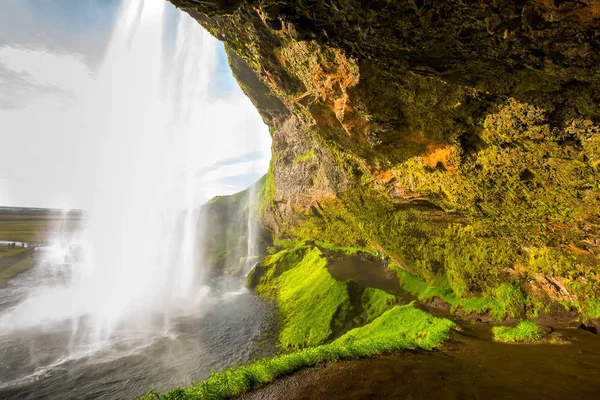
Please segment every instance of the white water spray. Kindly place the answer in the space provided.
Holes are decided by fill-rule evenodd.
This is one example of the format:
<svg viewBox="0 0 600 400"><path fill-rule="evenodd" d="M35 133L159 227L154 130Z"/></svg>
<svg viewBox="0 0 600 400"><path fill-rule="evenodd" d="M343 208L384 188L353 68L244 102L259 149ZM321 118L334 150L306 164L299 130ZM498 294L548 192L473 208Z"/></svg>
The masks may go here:
<svg viewBox="0 0 600 400"><path fill-rule="evenodd" d="M73 327L75 344L98 344L110 339L116 330L126 327L142 331L156 331L156 323L168 330L170 317L192 311L197 304L202 292L196 253L197 203L196 172L204 160L197 155L202 136L208 134L207 96L210 78L215 68L216 41L190 18L180 19L174 48L166 49L161 44L165 2L158 0L132 0L124 4L104 62L93 83L82 91L84 95L69 124L77 124L81 131L78 157L100 158L94 173L85 177L87 190L93 194L85 206L87 216L83 230L79 235L57 236L47 253L64 261L42 263L40 273L56 276L56 268L62 269L60 275L69 277L59 284L53 279L34 289L25 300L0 318L0 329L26 328L70 320Z"/></svg>

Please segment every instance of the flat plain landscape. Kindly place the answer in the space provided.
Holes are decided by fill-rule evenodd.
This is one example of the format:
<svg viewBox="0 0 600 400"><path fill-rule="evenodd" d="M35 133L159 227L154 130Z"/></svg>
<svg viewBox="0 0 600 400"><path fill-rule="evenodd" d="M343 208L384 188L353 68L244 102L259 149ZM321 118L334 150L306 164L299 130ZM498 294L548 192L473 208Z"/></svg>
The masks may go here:
<svg viewBox="0 0 600 400"><path fill-rule="evenodd" d="M81 211L75 210L67 210L28 208L18 208L0 207L0 286L5 284L8 280L32 267L35 263L35 247L49 244L53 231L71 232L77 229L82 217Z"/></svg>
<svg viewBox="0 0 600 400"><path fill-rule="evenodd" d="M53 231L59 229L67 231L75 230L81 220L81 212L77 210L44 209L34 208L20 208L0 207L0 241L7 241L22 242L34 244L48 244Z"/></svg>

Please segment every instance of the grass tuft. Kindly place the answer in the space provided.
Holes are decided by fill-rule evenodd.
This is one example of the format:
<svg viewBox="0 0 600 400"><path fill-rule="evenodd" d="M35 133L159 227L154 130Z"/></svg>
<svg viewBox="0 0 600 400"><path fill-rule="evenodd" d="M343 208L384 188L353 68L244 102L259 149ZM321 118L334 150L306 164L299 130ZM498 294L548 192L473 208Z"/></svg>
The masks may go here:
<svg viewBox="0 0 600 400"><path fill-rule="evenodd" d="M544 337L544 333L541 327L530 321L521 321L516 327L498 326L493 327L494 339L496 341L510 343L535 343Z"/></svg>

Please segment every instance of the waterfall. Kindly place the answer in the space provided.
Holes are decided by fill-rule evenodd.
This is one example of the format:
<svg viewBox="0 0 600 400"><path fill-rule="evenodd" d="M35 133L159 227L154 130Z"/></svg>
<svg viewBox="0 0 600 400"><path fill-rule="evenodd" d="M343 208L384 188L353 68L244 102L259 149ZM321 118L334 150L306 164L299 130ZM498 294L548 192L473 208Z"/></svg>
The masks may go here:
<svg viewBox="0 0 600 400"><path fill-rule="evenodd" d="M259 230L258 223L258 193L260 189L260 182L250 186L248 189L248 197L247 202L248 212L246 224L247 224L247 235L246 252L244 264L244 275L247 275L254 266L259 258L257 243Z"/></svg>
<svg viewBox="0 0 600 400"><path fill-rule="evenodd" d="M207 122L211 118L208 97L210 81L216 67L216 41L191 18L180 18L177 25L176 38L165 43L164 13L171 5L159 0L132 0L124 2L103 63L89 87L84 88L76 110L65 123L81 132L75 157L94 157L98 160L95 170L84 172L82 188L87 197L83 208L86 214L81 230L76 235L58 231L37 271L41 284L31 289L24 300L0 318L0 329L21 329L70 321L73 328L73 348L101 346L123 328L140 332L168 332L171 318L195 311L202 302L203 285L196 248L198 204L202 189L197 184L197 170L207 162L212 145L205 139L215 127Z"/></svg>

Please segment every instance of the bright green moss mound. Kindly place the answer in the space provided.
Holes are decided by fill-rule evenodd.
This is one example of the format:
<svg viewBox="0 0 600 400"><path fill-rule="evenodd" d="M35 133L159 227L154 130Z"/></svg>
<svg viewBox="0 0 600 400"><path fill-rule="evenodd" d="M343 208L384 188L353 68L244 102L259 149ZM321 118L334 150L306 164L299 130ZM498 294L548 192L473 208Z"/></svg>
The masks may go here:
<svg viewBox="0 0 600 400"><path fill-rule="evenodd" d="M436 318L416 308L411 304L389 310L370 324L363 327L354 329L330 344L301 350L269 359L260 360L246 366L233 368L213 374L207 379L192 387L172 389L160 398L165 400L212 399L226 399L265 385L278 377L321 362L368 357L396 350L421 348L430 349L441 345L454 325L450 320ZM143 400L157 399L157 395L151 393L141 398Z"/></svg>
<svg viewBox="0 0 600 400"><path fill-rule="evenodd" d="M362 306L366 314L366 322L370 322L381 315L386 311L392 308L397 301L397 297L389 294L381 290L373 288L366 288L362 297Z"/></svg>
<svg viewBox="0 0 600 400"><path fill-rule="evenodd" d="M494 339L495 341L511 343L516 343L520 342L527 343L533 343L538 341L544 337L544 333L541 327L530 321L522 321L515 327L499 326L493 327Z"/></svg>
<svg viewBox="0 0 600 400"><path fill-rule="evenodd" d="M417 348L431 349L442 343L447 337L447 332L456 325L449 320L436 318L425 312L415 308L412 303L404 306L397 306L387 311L371 323L362 327L356 328L345 334L332 343L339 345L349 345L354 343L369 342L375 343L384 342L389 340L398 343L405 339L409 343L415 343Z"/></svg>
<svg viewBox="0 0 600 400"><path fill-rule="evenodd" d="M279 346L286 349L294 349L318 345L324 343L332 334L335 328L341 325L351 310L351 305L346 283L335 281L326 269L327 262L318 248L309 248L300 243L295 248L283 250L266 258L262 266L266 270L256 288L258 293L264 296L268 296L276 301L279 308L280 318L280 328L278 342Z"/></svg>

